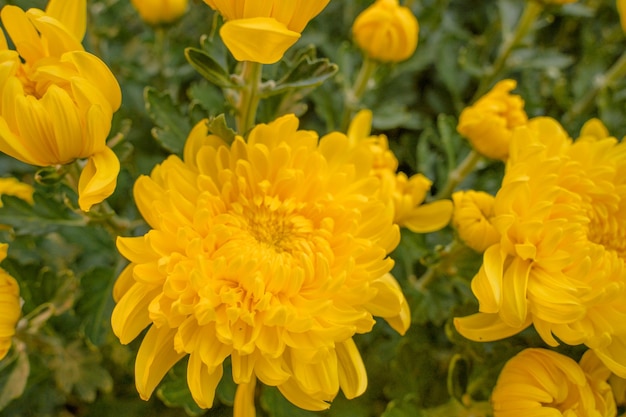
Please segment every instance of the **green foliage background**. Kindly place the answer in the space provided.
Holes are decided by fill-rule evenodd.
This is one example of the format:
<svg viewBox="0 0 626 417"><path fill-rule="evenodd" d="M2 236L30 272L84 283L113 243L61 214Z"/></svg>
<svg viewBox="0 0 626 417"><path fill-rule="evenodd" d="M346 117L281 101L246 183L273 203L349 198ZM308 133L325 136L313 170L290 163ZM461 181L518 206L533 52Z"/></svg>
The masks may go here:
<svg viewBox="0 0 626 417"><path fill-rule="evenodd" d="M1 265L20 282L24 316L11 353L0 364L0 416L32 416L231 416L235 388L226 371L213 410L202 410L195 406L186 387L184 364L176 365L150 401L141 401L134 387L133 367L138 341L123 347L111 332L109 320L114 304L111 295L113 284L125 262L115 250L115 236L143 234L146 228L132 201L132 184L139 175L146 174L170 153L180 153L189 129L200 119L226 113L226 125L234 124L220 89L203 78L185 59L184 48L193 47L206 52L230 72L235 66L216 34L214 13L200 0L192 1L188 13L172 26L155 29L143 23L127 0L89 0L89 20L85 46L109 65L123 89L123 106L115 115L112 136L123 167L116 192L108 201L116 214L106 211L89 220L75 213L76 196L49 171L40 171L0 155L0 175L17 177L36 186L35 206L5 195L0 220L14 229L0 229L0 241L10 243L9 256ZM442 187L450 173L471 149L455 131L459 112L476 98L481 88L503 78L515 78L529 116L547 115L559 119L573 137L589 117L600 117L614 136L622 137L626 131L626 80L619 78L601 90L581 110L576 109L625 49L626 41L613 0L588 0L546 9L531 32L513 52L506 67L490 79L491 65L503 40L510 35L527 0L416 0L407 2L420 21L420 40L415 56L403 63L380 67L361 105L374 111L374 132L386 133L405 173L422 172L434 182L433 192ZM258 415L278 417L332 416L351 417L396 417L490 415L487 400L502 364L525 346L543 346L532 330L498 343L477 344L464 339L453 330L451 319L478 309L468 284L480 264L480 256L456 241L450 228L424 236L404 231L401 244L392 255L396 262L394 273L411 304L413 324L405 337L398 336L382 321L372 333L355 337L368 369L369 385L365 395L350 401L339 395L328 412L314 413L297 409L268 387L260 392ZM288 89L263 101L259 121L270 121L280 112L295 111L301 118L302 127L323 133L340 128L345 95L363 60L350 39L350 28L355 16L371 2L367 0L335 0L312 22L286 60L296 63L300 53L325 58L339 67L337 73L317 88L308 88L304 100L296 101ZM459 186L496 192L504 169L501 162L485 161ZM265 67L265 78L279 77L290 69L288 63ZM0 4L45 8L46 0L5 1ZM579 349L564 347L560 350L578 359ZM306 81L310 67L290 81Z"/></svg>

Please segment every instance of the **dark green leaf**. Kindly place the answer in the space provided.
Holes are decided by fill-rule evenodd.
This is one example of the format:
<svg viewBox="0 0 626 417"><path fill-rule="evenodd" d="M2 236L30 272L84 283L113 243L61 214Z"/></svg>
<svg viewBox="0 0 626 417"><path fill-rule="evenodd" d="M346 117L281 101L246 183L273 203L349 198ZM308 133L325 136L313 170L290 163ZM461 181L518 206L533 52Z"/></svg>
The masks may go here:
<svg viewBox="0 0 626 417"><path fill-rule="evenodd" d="M327 58L316 58L309 55L303 55L296 61L292 65L286 74L271 87L264 90L262 96L267 97L272 95L284 93L290 90L299 89L312 88L318 86L337 72L338 68L336 64L332 63Z"/></svg>
<svg viewBox="0 0 626 417"><path fill-rule="evenodd" d="M277 388L264 386L261 395L261 406L268 416L273 417L319 417L319 414L313 412L304 410L294 405L284 398Z"/></svg>
<svg viewBox="0 0 626 417"><path fill-rule="evenodd" d="M448 372L447 383L448 391L452 397L456 399L459 403L463 403L463 398L467 390L469 380L470 368L470 364L465 357L459 354L455 354L452 358L449 365Z"/></svg>
<svg viewBox="0 0 626 417"><path fill-rule="evenodd" d="M208 129L209 133L216 135L223 139L223 140L229 144L232 143L236 135L237 135L235 131L227 125L227 123L224 114L217 115L219 116L209 118L207 122Z"/></svg>
<svg viewBox="0 0 626 417"><path fill-rule="evenodd" d="M156 126L152 131L153 136L161 145L165 149L173 153L181 154L189 132L191 127L187 117L181 114L180 107L175 103L170 95L166 92L161 93L152 87L147 87L144 91L144 97L146 109Z"/></svg>
<svg viewBox="0 0 626 417"><path fill-rule="evenodd" d="M166 379L159 387L157 391L157 395L161 401L169 407L183 408L189 416L199 416L205 414L206 410L198 407L193 398L188 387L186 376L186 365L187 361L183 360L173 367L168 374Z"/></svg>
<svg viewBox="0 0 626 417"><path fill-rule="evenodd" d="M231 79L227 71L214 59L206 52L197 48L189 47L185 49L185 55L191 66L210 82L222 88L236 88L238 87Z"/></svg>
<svg viewBox="0 0 626 417"><path fill-rule="evenodd" d="M101 346L105 342L107 334L110 334L110 319L114 304L112 296L112 290L115 279L115 272L113 268L108 268L100 267L86 273L81 277L81 286L82 294L75 306L77 314L82 318L83 331L90 342L97 346Z"/></svg>

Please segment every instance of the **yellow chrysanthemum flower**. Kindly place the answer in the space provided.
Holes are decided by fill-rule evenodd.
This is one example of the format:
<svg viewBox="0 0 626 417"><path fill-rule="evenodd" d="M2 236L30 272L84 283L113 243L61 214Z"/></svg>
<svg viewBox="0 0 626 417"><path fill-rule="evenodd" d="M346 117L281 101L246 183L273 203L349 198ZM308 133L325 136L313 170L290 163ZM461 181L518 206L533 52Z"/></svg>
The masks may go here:
<svg viewBox="0 0 626 417"><path fill-rule="evenodd" d="M4 97L0 105L0 151L28 164L39 166L51 166L69 163L77 159L88 158L79 180L79 206L85 211L114 192L120 162L105 142L111 126L112 114L121 104L120 87L107 66L95 56L84 51L81 41L85 31L86 1L51 0L46 11L31 8L26 12L15 6L4 6L0 13L3 24L17 50L10 50L0 30L0 96Z"/></svg>
<svg viewBox="0 0 626 417"><path fill-rule="evenodd" d="M452 213L452 202L448 200L441 200L424 204L427 194L431 187L432 182L421 174L416 174L408 178L406 174L397 171L398 165L398 160L389 148L387 137L383 135L371 135L372 118L373 116L371 110L361 110L354 118L349 127L347 135L353 148L358 149L373 156L373 174L381 180L380 192L381 198L394 208L394 223L418 233L426 233L435 231L444 227L449 223Z"/></svg>
<svg viewBox="0 0 626 417"><path fill-rule="evenodd" d="M284 54L299 38L306 25L326 7L330 0L204 0L212 9L219 11L226 21L220 30L220 36L229 50L238 61L250 61L265 64L272 64L278 62Z"/></svg>
<svg viewBox="0 0 626 417"><path fill-rule="evenodd" d="M500 238L499 233L491 222L491 220L494 215L494 204L495 198L490 194L480 191L469 190L455 192L452 196L454 207L452 222L461 240L468 246L478 252L483 252L490 246L496 243Z"/></svg>
<svg viewBox="0 0 626 417"><path fill-rule="evenodd" d="M468 140L476 151L487 157L506 161L509 154L509 146L513 131L516 127L523 126L527 121L527 116L524 110L524 100L519 96L510 93L517 86L514 80L508 79L499 82L486 94L461 112L457 128L458 132Z"/></svg>
<svg viewBox="0 0 626 417"><path fill-rule="evenodd" d="M382 62L400 62L409 58L415 52L418 42L419 26L418 21L409 8L399 4L398 0L378 0L357 16L353 24L352 33L355 42L369 58Z"/></svg>
<svg viewBox="0 0 626 417"><path fill-rule="evenodd" d="M266 125L259 125L252 129L246 142L238 135L231 146L215 135L208 135L205 123L198 124L190 134L184 152L184 161L174 155L135 183L134 194L140 212L152 229L143 237L118 238L118 249L131 263L120 275L113 291L116 302L111 325L123 344L132 341L148 326L136 360L136 386L142 398L148 398L168 370L182 357L189 355L187 380L194 399L202 408L212 407L215 389L222 376L222 361L231 356L233 382L239 385L235 402L235 416L252 414L255 380L278 388L289 401L306 410L325 410L340 388L349 399L364 392L367 382L364 366L352 336L370 331L374 323L373 316L384 317L400 334L406 332L410 318L408 306L395 279L388 272L394 263L387 255L399 242L399 230L393 223L393 209L379 198L379 180L371 175L372 159L367 153L353 151L345 134L331 134L319 139L315 132L298 130L299 119L290 114Z"/></svg>
<svg viewBox="0 0 626 417"><path fill-rule="evenodd" d="M15 279L7 273L4 269L0 268L0 360L6 356L11 346L12 338L15 333L15 327L21 315L21 308L19 294L19 287ZM8 245L6 244L0 244L0 262L6 258Z"/></svg>
<svg viewBox="0 0 626 417"><path fill-rule="evenodd" d="M626 305L623 301L626 294L626 271L624 263L626 248L626 145L609 136L601 122L594 120L585 125L578 140L572 141L556 121L548 118L535 118L527 126L517 129L513 136L510 156L501 188L495 197L493 223L501 238L485 250L482 267L472 281L472 289L479 302L479 314L454 320L460 333L471 339L479 341L495 340L515 334L532 324L546 343L556 347L557 340L572 345L584 344L593 350L610 369L622 377L626 376Z"/></svg>
<svg viewBox="0 0 626 417"><path fill-rule="evenodd" d="M14 196L33 204L33 196L34 190L32 186L28 184L21 182L15 178L11 177L6 178L0 178L0 196L5 195ZM0 198L0 207L2 207L2 201Z"/></svg>
<svg viewBox="0 0 626 417"><path fill-rule="evenodd" d="M143 21L151 25L160 25L170 23L176 21L186 12L188 5L188 0L131 0L132 4L139 14Z"/></svg>
<svg viewBox="0 0 626 417"><path fill-rule="evenodd" d="M525 416L529 417L560 416L582 416L615 417L616 407L612 392L607 380L611 373L590 350L585 353L579 364L569 357L549 350L537 348L530 348L522 351L507 362L501 372L491 398L495 417L512 417Z"/></svg>

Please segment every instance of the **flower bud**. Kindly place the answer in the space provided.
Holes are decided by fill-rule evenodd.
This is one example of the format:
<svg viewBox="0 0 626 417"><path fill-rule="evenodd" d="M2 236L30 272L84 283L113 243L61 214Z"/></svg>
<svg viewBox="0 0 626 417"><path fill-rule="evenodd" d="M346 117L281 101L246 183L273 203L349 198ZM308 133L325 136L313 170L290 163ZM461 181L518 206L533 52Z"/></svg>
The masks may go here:
<svg viewBox="0 0 626 417"><path fill-rule="evenodd" d="M150 25L158 25L172 23L181 17L186 12L188 4L188 0L131 0L131 2L143 20Z"/></svg>
<svg viewBox="0 0 626 417"><path fill-rule="evenodd" d="M490 246L498 242L499 238L499 233L491 223L491 219L494 215L494 197L484 192L470 190L455 192L452 196L454 207L452 221L461 240L468 246L478 252L483 252Z"/></svg>
<svg viewBox="0 0 626 417"><path fill-rule="evenodd" d="M419 24L416 18L412 13L409 8L399 5L398 0L378 0L360 14L359 14L353 24L352 31L354 40L369 58L383 62L398 62L408 59L414 52L418 43Z"/></svg>
<svg viewBox="0 0 626 417"><path fill-rule="evenodd" d="M526 124L528 119L524 109L524 101L520 96L509 94L516 86L515 80L508 79L499 82L473 105L466 108L461 112L457 129L459 133L469 140L474 149L483 155L490 158L504 160L508 159L509 149L509 144L511 140L513 129Z"/></svg>

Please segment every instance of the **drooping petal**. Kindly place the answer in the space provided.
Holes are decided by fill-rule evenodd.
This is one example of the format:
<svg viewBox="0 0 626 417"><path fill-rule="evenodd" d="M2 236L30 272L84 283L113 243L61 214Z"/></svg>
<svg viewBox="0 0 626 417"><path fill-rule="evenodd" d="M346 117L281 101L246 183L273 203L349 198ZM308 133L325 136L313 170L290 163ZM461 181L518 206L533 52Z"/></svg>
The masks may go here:
<svg viewBox="0 0 626 417"><path fill-rule="evenodd" d="M465 337L471 340L485 342L499 340L516 334L527 327L531 324L531 320L530 315L524 323L518 327L513 327L509 326L502 320L498 314L475 313L475 314L461 318L455 318L454 323L456 330Z"/></svg>
<svg viewBox="0 0 626 417"><path fill-rule="evenodd" d="M117 178L120 168L120 164L114 152L110 148L106 147L101 152L97 153L90 157L80 176L78 185L79 197L79 205L82 210L89 211L92 205L99 203L108 197L114 192L117 182Z"/></svg>
<svg viewBox="0 0 626 417"><path fill-rule="evenodd" d="M402 226L406 227L410 230L416 233L427 233L439 230L446 226L449 222L451 218L453 210L453 203L449 200L440 200L430 203L421 205L413 209L407 216L402 219Z"/></svg>
<svg viewBox="0 0 626 417"><path fill-rule="evenodd" d="M211 408L213 404L216 388L223 375L223 368L221 364L214 369L210 369L203 363L198 354L192 353L189 358L187 373L187 379L189 388L194 399L200 408Z"/></svg>
<svg viewBox="0 0 626 417"><path fill-rule="evenodd" d="M235 395L233 410L233 417L256 417L255 398L256 378L252 378L250 382L238 385Z"/></svg>
<svg viewBox="0 0 626 417"><path fill-rule="evenodd" d="M339 380L340 386L346 398L351 399L359 396L364 393L367 387L367 374L360 354L353 339L351 338L344 342L336 344L336 348L339 368Z"/></svg>

